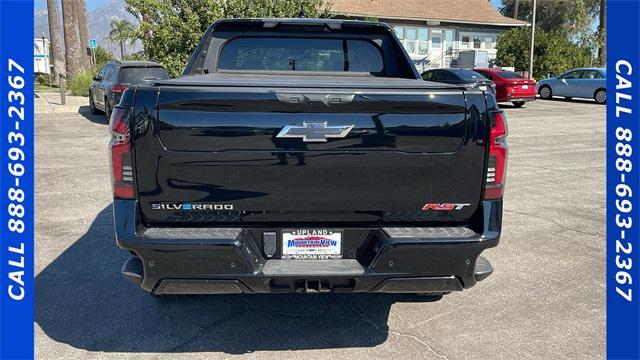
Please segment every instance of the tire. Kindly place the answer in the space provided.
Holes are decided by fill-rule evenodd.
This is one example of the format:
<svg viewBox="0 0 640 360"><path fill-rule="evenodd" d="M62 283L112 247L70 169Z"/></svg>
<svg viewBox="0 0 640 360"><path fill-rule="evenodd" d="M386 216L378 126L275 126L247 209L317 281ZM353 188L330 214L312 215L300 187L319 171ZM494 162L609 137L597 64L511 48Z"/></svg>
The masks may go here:
<svg viewBox="0 0 640 360"><path fill-rule="evenodd" d="M606 104L606 89L598 89L594 94L594 100L599 104Z"/></svg>
<svg viewBox="0 0 640 360"><path fill-rule="evenodd" d="M89 96L89 105L91 114L92 114L96 115L101 113L101 111L96 108L93 96L90 91Z"/></svg>
<svg viewBox="0 0 640 360"><path fill-rule="evenodd" d="M547 100L548 100L552 99L553 95L553 93L551 87L547 85L541 86L538 92L541 98Z"/></svg>
<svg viewBox="0 0 640 360"><path fill-rule="evenodd" d="M111 106L107 98L104 99L105 103L105 113L108 119L110 119L112 110L111 107Z"/></svg>
<svg viewBox="0 0 640 360"><path fill-rule="evenodd" d="M516 101L514 102L511 103L517 108L520 108L524 106L526 102L524 101Z"/></svg>

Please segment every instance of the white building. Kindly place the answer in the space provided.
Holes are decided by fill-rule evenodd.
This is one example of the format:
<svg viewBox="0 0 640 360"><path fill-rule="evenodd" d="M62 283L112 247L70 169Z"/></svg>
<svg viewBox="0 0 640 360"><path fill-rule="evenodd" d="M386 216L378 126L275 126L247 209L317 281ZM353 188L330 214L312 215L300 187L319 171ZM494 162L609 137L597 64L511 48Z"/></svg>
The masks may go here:
<svg viewBox="0 0 640 360"><path fill-rule="evenodd" d="M45 38L34 38L34 73L49 74L51 70L50 67L50 58L49 54L50 44L49 40Z"/></svg>
<svg viewBox="0 0 640 360"><path fill-rule="evenodd" d="M461 66L460 53L474 52L475 64L466 66L484 67L492 64L496 54L496 40L498 35L515 27L528 26L527 22L502 16L487 0L333 0L331 10L337 17L363 19L371 19L388 23L393 27L397 36L403 44L419 71L435 68Z"/></svg>

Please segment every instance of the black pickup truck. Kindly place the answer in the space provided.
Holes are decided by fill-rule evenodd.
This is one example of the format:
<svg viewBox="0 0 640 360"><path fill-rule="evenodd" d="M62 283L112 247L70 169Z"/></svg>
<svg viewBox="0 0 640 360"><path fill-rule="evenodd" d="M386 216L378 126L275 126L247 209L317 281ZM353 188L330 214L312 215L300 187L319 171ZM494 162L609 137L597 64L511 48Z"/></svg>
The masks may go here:
<svg viewBox="0 0 640 360"><path fill-rule="evenodd" d="M308 292L360 292L442 294L468 288L490 275L494 268L480 253L498 244L501 229L503 192L507 155L507 123L493 96L477 90L422 80L388 25L372 22L308 19L238 19L216 21L203 36L180 78L129 87L110 119L115 231L118 245L132 254L122 267L124 276L154 295L189 294Z"/></svg>

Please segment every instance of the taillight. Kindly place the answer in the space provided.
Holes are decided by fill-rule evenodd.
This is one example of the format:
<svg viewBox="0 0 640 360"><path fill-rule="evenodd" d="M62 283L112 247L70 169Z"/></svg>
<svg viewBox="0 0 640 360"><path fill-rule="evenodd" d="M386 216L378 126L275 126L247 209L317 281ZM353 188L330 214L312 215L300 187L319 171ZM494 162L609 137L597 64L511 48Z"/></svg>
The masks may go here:
<svg viewBox="0 0 640 360"><path fill-rule="evenodd" d="M119 85L115 85L111 87L111 91L114 92L123 92L129 87L127 86Z"/></svg>
<svg viewBox="0 0 640 360"><path fill-rule="evenodd" d="M110 146L111 156L112 180L114 197L126 199L133 199L133 174L130 141L129 111L124 108L116 107L113 112L110 119L110 131L111 135Z"/></svg>
<svg viewBox="0 0 640 360"><path fill-rule="evenodd" d="M502 198L504 190L507 164L508 146L506 140L508 133L506 117L503 111L497 111L492 113L490 131L490 137L489 154L485 194L485 199L497 199Z"/></svg>

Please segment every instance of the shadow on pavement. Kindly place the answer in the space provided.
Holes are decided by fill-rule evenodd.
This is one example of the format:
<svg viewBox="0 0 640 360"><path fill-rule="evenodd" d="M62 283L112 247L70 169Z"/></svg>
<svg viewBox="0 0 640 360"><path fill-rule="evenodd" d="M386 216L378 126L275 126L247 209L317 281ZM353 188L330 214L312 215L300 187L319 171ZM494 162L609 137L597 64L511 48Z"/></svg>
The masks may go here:
<svg viewBox="0 0 640 360"><path fill-rule="evenodd" d="M564 98L555 97L549 100L537 98L534 102L550 102L548 101L557 102L566 102L577 103L588 104L596 106L602 106L593 100L585 99L577 99L575 98L568 100ZM498 103L499 108L508 109L519 109L511 103L507 102ZM533 105L529 102L523 106L525 108L530 105Z"/></svg>
<svg viewBox="0 0 640 360"><path fill-rule="evenodd" d="M263 350L286 350L361 347L371 347L384 343L388 334L387 322L391 305L398 301L429 301L415 296L359 294L302 295L303 294L198 296L158 300L126 281L120 274L120 269L128 254L116 246L113 234L111 205L97 215L89 230L36 277L35 320L45 333L53 340L91 351L114 352L194 352L207 351L237 354Z"/></svg>
<svg viewBox="0 0 640 360"><path fill-rule="evenodd" d="M94 123L105 125L108 125L109 121L109 120L104 113L96 114L97 115L92 114L88 105L83 105L85 106L80 106L78 110L78 113L90 121Z"/></svg>
<svg viewBox="0 0 640 360"><path fill-rule="evenodd" d="M539 99L537 100L546 101L567 102L578 103L589 104L597 106L604 106L603 104L599 104L595 102L595 101L591 99L579 98L574 98L568 99L561 97L554 97L550 100L543 100Z"/></svg>

